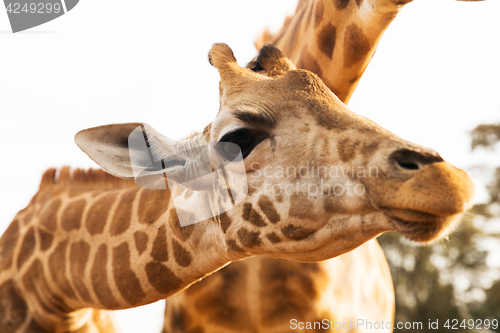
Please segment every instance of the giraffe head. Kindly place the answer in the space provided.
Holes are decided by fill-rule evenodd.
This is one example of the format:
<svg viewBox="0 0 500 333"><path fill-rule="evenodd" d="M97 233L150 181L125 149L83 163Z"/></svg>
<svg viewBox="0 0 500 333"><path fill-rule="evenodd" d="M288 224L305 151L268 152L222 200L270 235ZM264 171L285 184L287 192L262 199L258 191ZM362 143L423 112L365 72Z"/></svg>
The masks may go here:
<svg viewBox="0 0 500 333"><path fill-rule="evenodd" d="M230 161L238 155L242 157L248 195L238 198L235 207L211 220L219 224L229 251L234 257L259 254L300 261L320 261L348 252L384 231L397 230L410 240L421 242L431 241L446 234L464 211L470 207L473 193L473 185L467 173L447 163L434 151L405 141L371 121L350 111L323 83L315 74L305 70L298 70L278 49L269 45L262 48L257 59L246 68L239 66L230 48L224 44L215 44L209 54L209 60L220 72L220 110L214 121L200 134L183 144L188 146L201 141L215 144L214 152ZM76 135L77 144L108 172L120 177L132 177L134 172L128 152L128 137L137 124L116 124L83 131ZM178 153L170 160L164 158L175 144L157 133L154 153L163 156L160 173L174 176L179 169L187 170L198 163L195 155ZM209 200L234 201L232 196L220 196Z"/></svg>

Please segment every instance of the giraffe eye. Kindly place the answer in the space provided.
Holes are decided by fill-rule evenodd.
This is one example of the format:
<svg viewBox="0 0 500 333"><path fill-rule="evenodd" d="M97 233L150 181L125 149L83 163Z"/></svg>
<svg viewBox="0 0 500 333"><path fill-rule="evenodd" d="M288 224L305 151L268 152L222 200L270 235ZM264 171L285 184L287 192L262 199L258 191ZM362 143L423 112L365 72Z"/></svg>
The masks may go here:
<svg viewBox="0 0 500 333"><path fill-rule="evenodd" d="M237 157L240 152L240 149L238 145L232 143L226 142L221 142L221 151L225 157L232 160L233 159Z"/></svg>
<svg viewBox="0 0 500 333"><path fill-rule="evenodd" d="M257 130L251 130L243 128L244 129L239 129L229 133L223 136L220 141L216 145L216 149L222 156L228 160L232 160L236 158L240 152L245 159L257 145L269 136L265 132Z"/></svg>

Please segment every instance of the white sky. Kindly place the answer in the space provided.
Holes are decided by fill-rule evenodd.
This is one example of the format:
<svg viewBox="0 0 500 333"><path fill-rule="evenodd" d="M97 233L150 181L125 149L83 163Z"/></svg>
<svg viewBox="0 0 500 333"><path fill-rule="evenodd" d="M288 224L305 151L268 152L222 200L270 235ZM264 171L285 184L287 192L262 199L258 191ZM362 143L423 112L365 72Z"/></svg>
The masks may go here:
<svg viewBox="0 0 500 333"><path fill-rule="evenodd" d="M46 168L67 165L75 167L96 166L73 142L74 133L82 129L103 124L134 121L147 122L169 137L177 139L202 128L212 121L218 110L218 73L208 64L207 53L214 41L230 44L240 64L245 65L255 54L253 40L267 25L276 32L287 14L294 13L296 1L287 0L219 1L117 0L83 0L69 13L58 19L20 34L11 34L6 12L0 9L0 122L4 127L0 133L1 162L0 171L0 233L4 230L18 211L26 206L37 189L41 174ZM478 3L467 3L448 0L414 0L399 15L385 34L349 105L354 111L370 118L403 138L435 149L449 162L464 169L478 163L500 165L500 155L484 152L470 153L469 133L478 123L500 122L500 0ZM123 332L159 332L162 319L162 302L138 309L119 311L117 316ZM477 201L485 200L485 192L481 185L482 175L474 174L478 187Z"/></svg>

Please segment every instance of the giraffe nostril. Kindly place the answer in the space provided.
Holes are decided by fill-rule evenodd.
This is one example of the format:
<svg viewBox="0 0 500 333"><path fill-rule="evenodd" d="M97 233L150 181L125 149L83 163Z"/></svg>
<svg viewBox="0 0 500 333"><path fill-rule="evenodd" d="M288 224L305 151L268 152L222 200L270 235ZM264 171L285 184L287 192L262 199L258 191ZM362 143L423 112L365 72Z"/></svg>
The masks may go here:
<svg viewBox="0 0 500 333"><path fill-rule="evenodd" d="M389 161L395 164L399 167L405 170L417 170L421 169L425 165L444 161L438 154L429 152L421 152L404 148L394 151L389 157Z"/></svg>

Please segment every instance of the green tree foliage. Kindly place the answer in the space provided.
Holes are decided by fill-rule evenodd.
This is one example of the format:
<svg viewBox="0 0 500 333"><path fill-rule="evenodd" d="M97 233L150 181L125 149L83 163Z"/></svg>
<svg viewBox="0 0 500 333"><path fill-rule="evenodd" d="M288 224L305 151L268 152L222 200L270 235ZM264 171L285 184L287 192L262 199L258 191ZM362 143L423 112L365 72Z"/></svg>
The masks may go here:
<svg viewBox="0 0 500 333"><path fill-rule="evenodd" d="M427 332L429 320L433 322L439 320L439 332L448 331L443 327L447 320L457 319L460 324L462 320L481 319L496 319L500 321L500 275L497 268L487 264L488 256L492 255L484 244L498 242L500 235L489 228L493 223L500 223L500 166L493 172L493 178L488 185L489 199L486 203L476 205L465 215L457 229L445 239L426 246L412 244L395 233L387 233L378 238L390 265L396 293L396 315L395 322L422 322L423 330L404 329L400 331L409 332ZM495 151L496 143L500 141L500 124L478 125L471 133L472 141L471 146L472 150L481 147ZM472 329L460 327L453 332L500 332L500 328L494 329Z"/></svg>

